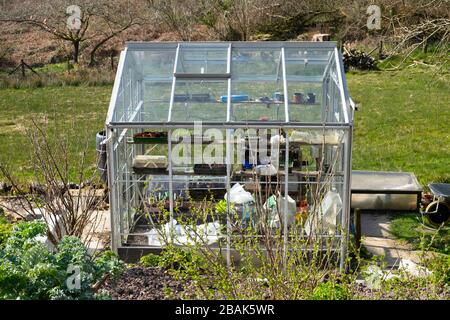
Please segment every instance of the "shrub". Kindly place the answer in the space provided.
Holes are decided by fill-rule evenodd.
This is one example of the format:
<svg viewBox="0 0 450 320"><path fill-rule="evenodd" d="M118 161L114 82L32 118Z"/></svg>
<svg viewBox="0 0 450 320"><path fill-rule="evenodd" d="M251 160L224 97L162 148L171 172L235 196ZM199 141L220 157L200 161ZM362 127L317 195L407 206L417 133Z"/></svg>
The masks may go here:
<svg viewBox="0 0 450 320"><path fill-rule="evenodd" d="M10 236L7 240L4 249L0 251L0 299L83 299L106 298L102 293L97 294L94 289L94 285L106 275L117 277L123 271L123 264L115 255L108 251L104 252L92 257L88 253L86 248L78 238L71 236L64 237L57 247L55 252L50 251L46 245L42 243L41 237L45 235L47 231L45 224L39 220L30 222L22 222L15 225ZM79 286L69 286L70 280L75 279L79 275Z"/></svg>
<svg viewBox="0 0 450 320"><path fill-rule="evenodd" d="M445 286L450 287L450 255L440 255L436 257L430 262L429 268L431 272L432 270L432 279L437 285L441 285Z"/></svg>
<svg viewBox="0 0 450 320"><path fill-rule="evenodd" d="M3 214L3 210L4 209L0 208L0 249L3 247L6 241L11 233L13 225L9 223L9 221L1 214Z"/></svg>
<svg viewBox="0 0 450 320"><path fill-rule="evenodd" d="M141 256L140 262L143 266L148 267L158 267L160 263L160 256L151 253L142 257Z"/></svg>
<svg viewBox="0 0 450 320"><path fill-rule="evenodd" d="M185 249L178 248L173 246L169 246L163 250L159 259L159 266L163 268L178 270L183 270L196 260L196 256L192 254L192 252Z"/></svg>
<svg viewBox="0 0 450 320"><path fill-rule="evenodd" d="M320 284L313 290L312 297L313 300L345 300L349 299L348 291L343 285L333 282L329 281Z"/></svg>

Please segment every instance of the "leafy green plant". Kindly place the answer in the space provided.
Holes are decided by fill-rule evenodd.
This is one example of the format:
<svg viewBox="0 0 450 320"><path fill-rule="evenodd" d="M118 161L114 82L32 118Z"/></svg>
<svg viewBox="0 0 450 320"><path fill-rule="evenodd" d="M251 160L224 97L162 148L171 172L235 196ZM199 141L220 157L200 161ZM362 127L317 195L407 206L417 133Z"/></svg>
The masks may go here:
<svg viewBox="0 0 450 320"><path fill-rule="evenodd" d="M4 245L4 244L8 238L11 233L13 225L2 215L3 214L3 210L4 209L0 208L0 250Z"/></svg>
<svg viewBox="0 0 450 320"><path fill-rule="evenodd" d="M7 240L4 249L0 251L0 299L86 299L105 298L103 293L97 294L94 288L95 284L103 279L105 275L116 277L123 271L124 265L113 253L106 251L93 257L89 255L87 249L78 238L71 236L64 237L53 253L42 241L47 231L45 223L38 221L31 222L22 222L15 225L10 236ZM69 286L71 277L79 277L79 285Z"/></svg>
<svg viewBox="0 0 450 320"><path fill-rule="evenodd" d="M159 266L163 268L179 270L183 270L187 268L194 263L199 262L200 258L199 256L194 254L191 250L183 249L173 246L169 246L163 250L159 259Z"/></svg>
<svg viewBox="0 0 450 320"><path fill-rule="evenodd" d="M349 294L347 289L343 285L330 281L319 284L313 291L312 298L314 300L345 300L349 299Z"/></svg>
<svg viewBox="0 0 450 320"><path fill-rule="evenodd" d="M222 215L227 213L227 204L226 200L219 200L215 206L216 213L220 215L221 213ZM230 208L230 210L232 213L235 212L235 209L233 205L231 205Z"/></svg>
<svg viewBox="0 0 450 320"><path fill-rule="evenodd" d="M440 255L431 260L429 268L432 273L432 279L435 284L445 286L450 290L450 255Z"/></svg>
<svg viewBox="0 0 450 320"><path fill-rule="evenodd" d="M140 262L143 266L148 267L158 267L160 263L160 256L155 254L150 253L142 257L141 256Z"/></svg>

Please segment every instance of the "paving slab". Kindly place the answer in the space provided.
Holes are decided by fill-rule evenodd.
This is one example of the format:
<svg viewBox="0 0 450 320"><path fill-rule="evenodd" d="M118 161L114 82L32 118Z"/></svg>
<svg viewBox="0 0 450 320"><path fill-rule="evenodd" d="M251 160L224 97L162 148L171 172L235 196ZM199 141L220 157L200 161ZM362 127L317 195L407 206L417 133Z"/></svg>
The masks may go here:
<svg viewBox="0 0 450 320"><path fill-rule="evenodd" d="M409 259L419 264L421 260L421 252L413 250L412 246L405 242L397 239L390 233L390 225L391 215L388 213L363 212L361 215L361 223L362 243L371 254L378 256L383 256L388 268L397 267L401 260L402 259Z"/></svg>
<svg viewBox="0 0 450 320"><path fill-rule="evenodd" d="M110 223L110 210L99 210L94 213L94 218L85 230L93 232L91 234L85 233L83 236L87 239L89 238L87 245L89 251L93 252L98 250L103 249L108 247L110 242L110 230L111 232Z"/></svg>
<svg viewBox="0 0 450 320"><path fill-rule="evenodd" d="M384 213L367 213L361 212L361 229L362 235L372 237L390 238L391 239L395 238L390 232L390 221L391 217L390 214Z"/></svg>

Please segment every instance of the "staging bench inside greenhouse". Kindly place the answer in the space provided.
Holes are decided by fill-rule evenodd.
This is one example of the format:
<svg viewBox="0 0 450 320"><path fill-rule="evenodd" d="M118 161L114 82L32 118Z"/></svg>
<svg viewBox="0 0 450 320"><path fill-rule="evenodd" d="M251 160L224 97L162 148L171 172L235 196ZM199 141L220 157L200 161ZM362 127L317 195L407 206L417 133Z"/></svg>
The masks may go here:
<svg viewBox="0 0 450 320"><path fill-rule="evenodd" d="M262 223L281 232L287 242L292 231L315 240L318 234L336 239L336 248L342 264L346 255L350 205L350 187L353 108L347 89L341 56L334 42L157 42L151 43L128 43L121 55L106 123L112 240L112 246L122 257L129 258L164 247L167 241L182 246L195 241L189 235L190 226L201 229L208 245L225 249L229 261L237 225L258 225Z"/></svg>

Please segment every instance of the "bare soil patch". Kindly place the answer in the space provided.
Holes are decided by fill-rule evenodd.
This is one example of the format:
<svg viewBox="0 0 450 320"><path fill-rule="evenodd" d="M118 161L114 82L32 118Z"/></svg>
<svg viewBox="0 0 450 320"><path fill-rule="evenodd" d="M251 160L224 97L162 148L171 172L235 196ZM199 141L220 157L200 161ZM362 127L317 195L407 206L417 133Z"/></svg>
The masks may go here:
<svg viewBox="0 0 450 320"><path fill-rule="evenodd" d="M106 291L111 295L113 299L122 300L156 300L179 299L181 298L181 294L185 291L186 285L175 279L165 270L161 268L147 268L138 266L127 269L124 273L118 280L114 281L107 279L102 287L102 289Z"/></svg>

